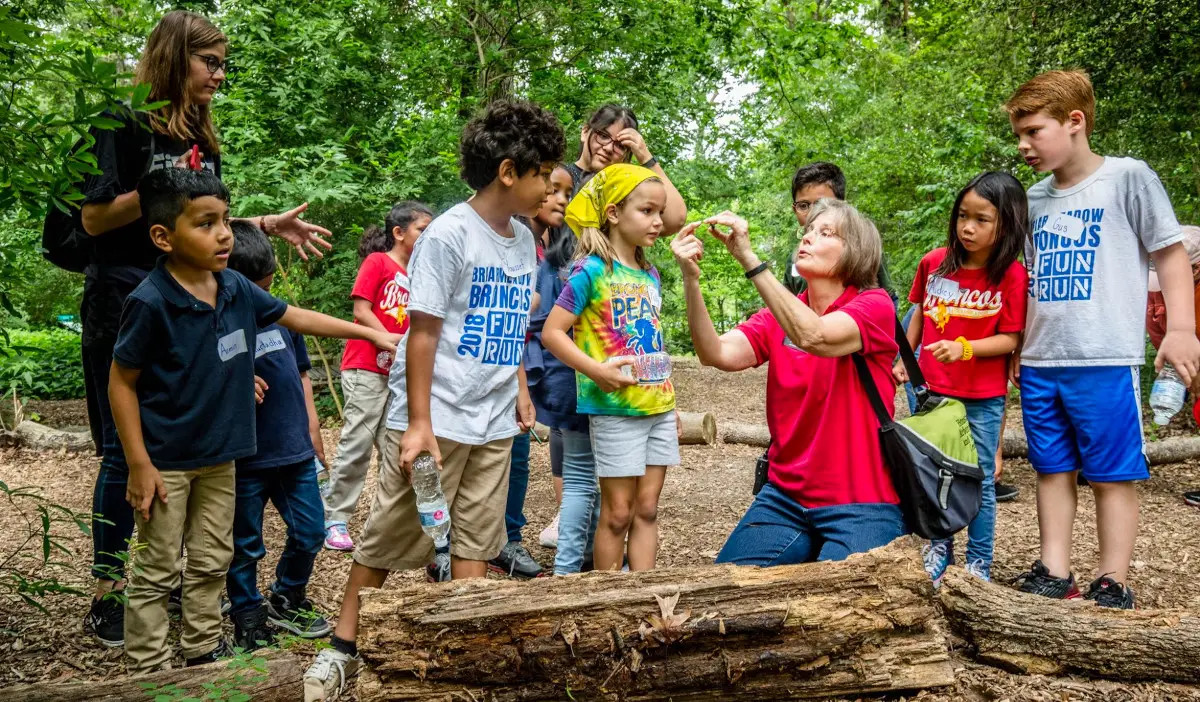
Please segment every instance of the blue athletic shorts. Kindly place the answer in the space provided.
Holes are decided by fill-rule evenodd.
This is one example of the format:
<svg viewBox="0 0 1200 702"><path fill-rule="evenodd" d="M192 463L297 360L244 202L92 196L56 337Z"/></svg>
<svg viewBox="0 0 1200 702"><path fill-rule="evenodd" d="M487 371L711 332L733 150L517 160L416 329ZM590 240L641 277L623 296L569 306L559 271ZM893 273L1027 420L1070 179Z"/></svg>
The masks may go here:
<svg viewBox="0 0 1200 702"><path fill-rule="evenodd" d="M1021 405L1031 464L1038 473L1049 474L1080 470L1086 479L1093 482L1116 482L1149 479L1148 463L1144 453L1140 400L1139 367L1120 366L1044 368L1021 365L1020 372Z"/></svg>

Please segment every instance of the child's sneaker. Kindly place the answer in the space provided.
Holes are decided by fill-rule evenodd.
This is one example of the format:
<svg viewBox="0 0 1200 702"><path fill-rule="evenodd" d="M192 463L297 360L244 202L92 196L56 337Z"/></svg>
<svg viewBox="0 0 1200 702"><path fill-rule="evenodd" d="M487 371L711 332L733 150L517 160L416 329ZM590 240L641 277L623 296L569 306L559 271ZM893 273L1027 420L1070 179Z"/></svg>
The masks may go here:
<svg viewBox="0 0 1200 702"><path fill-rule="evenodd" d="M185 666L190 667L212 663L216 662L220 660L233 657L236 654L223 637L214 649L207 653L196 657L186 659Z"/></svg>
<svg viewBox="0 0 1200 702"><path fill-rule="evenodd" d="M267 590L266 604L269 621L276 626L306 639L325 637L331 632L332 628L326 619L316 611L310 600L306 598L303 591L285 591L278 588L278 583L273 583Z"/></svg>
<svg viewBox="0 0 1200 702"><path fill-rule="evenodd" d="M520 579L531 579L543 575L543 569L519 541L509 541L497 557L489 561L489 567L492 571L497 572Z"/></svg>
<svg viewBox="0 0 1200 702"><path fill-rule="evenodd" d="M1184 500L1188 505L1200 507L1200 490L1185 492L1183 495Z"/></svg>
<svg viewBox="0 0 1200 702"><path fill-rule="evenodd" d="M1077 587L1072 573L1066 578L1058 578L1051 575L1048 570L1040 560L1036 560L1029 572L1020 575L1013 579L1013 584L1021 580L1021 584L1018 589L1022 592L1038 595L1055 599L1077 599L1081 597L1081 593Z"/></svg>
<svg viewBox="0 0 1200 702"><path fill-rule="evenodd" d="M333 523L326 526L324 544L326 549L340 551L352 551L355 547L354 543L348 533L347 526L343 523Z"/></svg>
<svg viewBox="0 0 1200 702"><path fill-rule="evenodd" d="M1097 606L1129 610L1136 609L1133 591L1126 586L1113 580L1104 574L1091 583L1084 598L1095 602Z"/></svg>
<svg viewBox="0 0 1200 702"><path fill-rule="evenodd" d="M357 676L362 660L360 656L352 656L330 647L319 651L314 661L304 674L304 702L332 702L340 697L345 690L348 681Z"/></svg>
<svg viewBox="0 0 1200 702"><path fill-rule="evenodd" d="M262 604L257 608L231 616L234 624L234 645L246 652L253 651L266 646L271 646L275 644L275 634L268 624L268 611L266 605Z"/></svg>
<svg viewBox="0 0 1200 702"><path fill-rule="evenodd" d="M540 534L539 541L540 545L546 548L556 548L557 545L560 515L556 514L552 522Z"/></svg>
<svg viewBox="0 0 1200 702"><path fill-rule="evenodd" d="M426 577L429 582L447 582L452 579L451 562L450 552L436 552L433 561L426 566Z"/></svg>
<svg viewBox="0 0 1200 702"><path fill-rule="evenodd" d="M89 612L85 618L84 623L84 631L90 631L99 642L106 647L117 648L124 646L124 595L119 591L106 595L98 599L93 599Z"/></svg>
<svg viewBox="0 0 1200 702"><path fill-rule="evenodd" d="M996 483L994 487L995 491L995 498L997 503L1004 503L1016 500L1020 493L1020 489L1016 486Z"/></svg>
<svg viewBox="0 0 1200 702"><path fill-rule="evenodd" d="M925 545L922 550L925 569L932 581L934 589L939 588L947 568L953 561L952 544L944 541L936 541Z"/></svg>
<svg viewBox="0 0 1200 702"><path fill-rule="evenodd" d="M990 582L990 565L981 559L977 559L968 563L965 567L967 573L987 582Z"/></svg>

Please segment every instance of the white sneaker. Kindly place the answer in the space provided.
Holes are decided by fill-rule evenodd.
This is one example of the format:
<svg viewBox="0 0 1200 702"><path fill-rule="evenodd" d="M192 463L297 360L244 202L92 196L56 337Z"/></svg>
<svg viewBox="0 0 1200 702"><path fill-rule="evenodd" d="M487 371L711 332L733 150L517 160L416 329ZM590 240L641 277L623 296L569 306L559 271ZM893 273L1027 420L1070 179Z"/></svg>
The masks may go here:
<svg viewBox="0 0 1200 702"><path fill-rule="evenodd" d="M322 649L304 674L304 702L332 702L340 697L345 690L348 681L357 676L362 661L361 657L348 655L331 647Z"/></svg>
<svg viewBox="0 0 1200 702"><path fill-rule="evenodd" d="M557 513L550 525L543 530L540 535L539 542L543 547L550 548L556 548L558 539L559 521L560 515Z"/></svg>

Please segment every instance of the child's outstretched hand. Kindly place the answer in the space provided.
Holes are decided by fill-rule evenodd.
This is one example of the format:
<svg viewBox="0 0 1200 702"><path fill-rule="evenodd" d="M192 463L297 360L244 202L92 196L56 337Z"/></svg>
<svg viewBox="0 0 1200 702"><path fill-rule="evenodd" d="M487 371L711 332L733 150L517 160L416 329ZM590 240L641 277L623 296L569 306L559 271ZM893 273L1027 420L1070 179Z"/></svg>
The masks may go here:
<svg viewBox="0 0 1200 702"><path fill-rule="evenodd" d="M1200 372L1200 341L1194 333L1183 331L1167 331L1159 348L1155 361L1155 371L1160 371L1165 363L1170 363L1179 375L1185 386L1191 387Z"/></svg>
<svg viewBox="0 0 1200 702"><path fill-rule="evenodd" d="M401 334L381 332L377 332L373 341L378 348L385 351L396 352L398 344L402 337Z"/></svg>
<svg viewBox="0 0 1200 702"><path fill-rule="evenodd" d="M956 362L962 359L964 352L963 346L959 341L943 340L924 346L924 351L929 353L938 361L942 363L949 363Z"/></svg>
<svg viewBox="0 0 1200 702"><path fill-rule="evenodd" d="M154 465L148 465L140 468L130 466L129 474L127 480L126 501L141 516L144 521L149 521L152 504L155 496L166 505L168 496L166 488L160 473Z"/></svg>
<svg viewBox="0 0 1200 702"><path fill-rule="evenodd" d="M593 375L589 376L603 392L609 393L614 392L622 388L637 385L637 379L631 375L627 375L620 369L633 366L634 362L632 358L617 358L600 364L600 370Z"/></svg>
<svg viewBox="0 0 1200 702"><path fill-rule="evenodd" d="M689 280L698 279L701 273L698 263L703 257L703 243L694 233L696 229L704 224L701 220L684 226L671 242L670 246L684 278Z"/></svg>
<svg viewBox="0 0 1200 702"><path fill-rule="evenodd" d="M406 478L411 482L412 476L412 465L416 457L424 451L428 451L434 458L439 470L442 470L442 461L438 444L430 426L421 427L410 424L408 429L401 438L399 463L400 467Z"/></svg>
<svg viewBox="0 0 1200 702"><path fill-rule="evenodd" d="M902 360L898 360L894 365L892 372L894 379L901 384L909 382L907 371Z"/></svg>
<svg viewBox="0 0 1200 702"><path fill-rule="evenodd" d="M262 404L265 398L265 393L269 388L264 379L256 375L254 377L254 387L255 399L257 404Z"/></svg>

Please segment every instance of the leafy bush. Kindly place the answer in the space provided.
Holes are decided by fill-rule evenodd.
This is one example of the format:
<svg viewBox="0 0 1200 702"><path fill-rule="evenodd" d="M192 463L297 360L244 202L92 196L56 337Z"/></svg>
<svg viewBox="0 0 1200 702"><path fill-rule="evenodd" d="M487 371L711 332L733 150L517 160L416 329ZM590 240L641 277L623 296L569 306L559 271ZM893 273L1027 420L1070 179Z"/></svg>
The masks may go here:
<svg viewBox="0 0 1200 702"><path fill-rule="evenodd" d="M85 393L81 353L81 343L79 334L59 329L39 330L7 330L8 346L0 342L0 388L6 390L15 385L23 395L40 399L71 399L83 397Z"/></svg>

